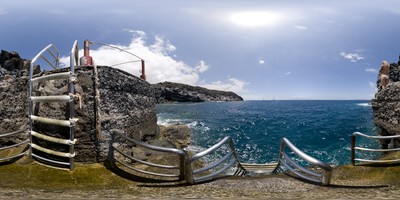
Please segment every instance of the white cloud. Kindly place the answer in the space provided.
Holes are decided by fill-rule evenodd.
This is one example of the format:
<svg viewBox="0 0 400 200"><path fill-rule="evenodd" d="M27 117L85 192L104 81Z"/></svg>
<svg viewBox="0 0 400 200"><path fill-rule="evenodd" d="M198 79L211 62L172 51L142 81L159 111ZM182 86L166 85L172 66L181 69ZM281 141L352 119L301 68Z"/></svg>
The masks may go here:
<svg viewBox="0 0 400 200"><path fill-rule="evenodd" d="M202 60L198 63L200 64L196 66L196 69L201 73L202 73L208 70L209 66L205 63L206 62Z"/></svg>
<svg viewBox="0 0 400 200"><path fill-rule="evenodd" d="M308 30L308 28L304 26L298 25L293 26L297 29L304 30Z"/></svg>
<svg viewBox="0 0 400 200"><path fill-rule="evenodd" d="M227 77L229 78L225 81L217 81L213 82L210 84L204 84L200 86L205 87L211 89L227 91L242 92L246 92L246 90L244 89L246 85L250 84L246 82L245 81L230 77Z"/></svg>
<svg viewBox="0 0 400 200"><path fill-rule="evenodd" d="M290 75L292 73L290 72L286 72L285 75Z"/></svg>
<svg viewBox="0 0 400 200"><path fill-rule="evenodd" d="M258 63L261 65L265 63L265 60L261 59L259 59Z"/></svg>
<svg viewBox="0 0 400 200"><path fill-rule="evenodd" d="M378 71L376 69L372 68L368 68L364 70L367 72L374 73L378 73Z"/></svg>
<svg viewBox="0 0 400 200"><path fill-rule="evenodd" d="M167 40L160 36L155 36L153 44L147 44L147 35L144 31L130 30L123 30L132 33L132 39L129 45L111 45L134 54L145 60L145 67L147 81L151 83L155 83L167 81L175 82L193 85L198 85L208 87L211 89L227 90L236 92L243 91L245 86L247 83L238 79L229 77L227 80L220 80L209 84L202 82L200 85L200 75L208 70L209 67L204 60L200 60L197 66L190 66L181 60L177 60L175 55L176 47ZM91 46L90 54L97 65L106 65L121 69L136 76L140 76L141 64L140 59L120 50L106 46L97 45L95 40L95 44ZM65 65L69 65L69 57L63 57L60 62ZM83 56L83 50L79 50L79 55Z"/></svg>
<svg viewBox="0 0 400 200"><path fill-rule="evenodd" d="M356 62L360 60L362 60L365 58L358 53L352 53L340 52L340 55L346 59L351 61L352 62Z"/></svg>

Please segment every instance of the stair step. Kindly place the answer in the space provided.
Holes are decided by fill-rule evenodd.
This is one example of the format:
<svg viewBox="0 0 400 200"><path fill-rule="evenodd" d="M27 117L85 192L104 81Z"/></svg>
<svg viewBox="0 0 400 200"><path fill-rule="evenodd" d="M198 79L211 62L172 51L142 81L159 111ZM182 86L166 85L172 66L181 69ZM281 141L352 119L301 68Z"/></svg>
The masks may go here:
<svg viewBox="0 0 400 200"><path fill-rule="evenodd" d="M71 121L75 122L79 119L75 118L71 120L61 120L49 118L41 117L33 115L31 115L30 118L34 121L35 121L47 124L59 126L71 127L72 126Z"/></svg>
<svg viewBox="0 0 400 200"><path fill-rule="evenodd" d="M45 153L57 156L69 158L75 157L75 154L65 153L67 152L61 152L45 148L38 145L32 143L31 146L33 149L38 150L42 152L46 152Z"/></svg>
<svg viewBox="0 0 400 200"><path fill-rule="evenodd" d="M70 72L64 72L60 73L56 73L47 75L39 76L41 77L32 78L31 82L33 83L42 82L48 80L65 79L69 78L70 76Z"/></svg>
<svg viewBox="0 0 400 200"><path fill-rule="evenodd" d="M60 95L58 96L33 96L31 97L31 101L38 102L69 102L71 99L72 98L68 95Z"/></svg>
<svg viewBox="0 0 400 200"><path fill-rule="evenodd" d="M36 137L48 141L60 144L71 145L71 144L75 144L77 140L76 139L72 141L68 139L62 139L49 136L38 132L32 131L31 130L31 134Z"/></svg>

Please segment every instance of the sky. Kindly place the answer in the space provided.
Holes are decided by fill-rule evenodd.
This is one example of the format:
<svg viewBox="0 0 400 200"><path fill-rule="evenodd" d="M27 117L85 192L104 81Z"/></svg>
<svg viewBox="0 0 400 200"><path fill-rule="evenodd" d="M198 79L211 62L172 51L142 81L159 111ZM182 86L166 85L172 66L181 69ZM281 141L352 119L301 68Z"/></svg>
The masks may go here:
<svg viewBox="0 0 400 200"><path fill-rule="evenodd" d="M145 60L147 81L151 83L170 81L235 92L247 100L344 99L372 99L376 90L376 81L381 62L386 59L389 63L398 62L400 51L400 0L325 0L284 0L280 1L264 0L204 0L200 1L176 0L57 0L38 0L34 1L14 0L2 2L0 6L0 49L18 52L22 58L31 59L49 44L54 44L63 56L62 63L68 64L67 57L74 41L78 40L79 48L83 49L83 41L87 39L94 42L90 53L97 65L106 65L116 67L138 76L140 75L140 65L136 62L120 65L120 63L133 61L137 58L117 49L102 45L106 44L114 46L136 55ZM84 55L81 49L80 56Z"/></svg>

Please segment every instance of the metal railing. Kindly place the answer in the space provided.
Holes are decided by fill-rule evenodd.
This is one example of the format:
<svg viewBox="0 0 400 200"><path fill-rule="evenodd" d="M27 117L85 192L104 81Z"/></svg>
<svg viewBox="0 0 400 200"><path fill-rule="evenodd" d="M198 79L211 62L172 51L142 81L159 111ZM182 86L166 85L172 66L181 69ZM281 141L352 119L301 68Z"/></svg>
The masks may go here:
<svg viewBox="0 0 400 200"><path fill-rule="evenodd" d="M303 179L314 182L319 183L326 185L330 185L330 180L332 168L331 166L312 157L306 154L291 143L287 138L283 138L281 142L280 149L280 153L278 162L278 166L281 167L283 166L285 168L295 175ZM295 161L295 159L291 158L285 150L285 147L288 147L289 150L296 155L301 159L309 164L304 166Z"/></svg>
<svg viewBox="0 0 400 200"><path fill-rule="evenodd" d="M119 63L110 65L112 67L133 63L140 62L141 68L141 69L139 72L141 73L140 78L144 80L146 80L145 67L145 60L140 57L137 55L124 49L118 47L113 45L107 44L91 41L90 42L90 43L95 45L106 46L110 48L116 49L122 52L124 52L136 58L136 59Z"/></svg>
<svg viewBox="0 0 400 200"><path fill-rule="evenodd" d="M240 163L236 152L234 146L232 139L229 137L225 137L221 141L202 152L196 154L188 160L188 170L189 174L187 176L187 181L191 184L209 180L214 178L225 171L231 167L236 163L238 168L234 175L244 174L245 172L244 168L242 167ZM201 168L197 169L193 169L193 165L192 165L195 161L205 157L206 156L211 154L222 147L224 145L228 145L228 152L221 158L216 161Z"/></svg>
<svg viewBox="0 0 400 200"><path fill-rule="evenodd" d="M29 148L26 148L21 151L23 152L15 153L11 152L10 155L2 154L2 157L0 157L0 162L7 161L9 161L13 159L19 158L23 156L27 153L28 149ZM29 138L26 139L18 143L8 145L0 146L0 152L10 151L12 149L18 148L29 143ZM21 130L15 131L3 134L0 134L0 138L11 137L22 133L26 131L27 130L23 129Z"/></svg>
<svg viewBox="0 0 400 200"><path fill-rule="evenodd" d="M39 58L41 58L44 63L47 63L50 67L54 69L58 69L59 67L60 54L57 48L52 44L50 44L47 46L34 57L31 62L31 67L30 69L32 74L33 70L34 64L37 64L39 62Z"/></svg>
<svg viewBox="0 0 400 200"><path fill-rule="evenodd" d="M188 157L186 153L182 150L171 148L162 147L151 145L146 143L140 142L132 138L130 138L121 133L117 131L113 131L114 136L119 136L121 139L126 141L132 145L132 144L147 150L155 151L156 152L167 153L171 155L175 155L179 157L179 165L170 165L160 164L142 160L142 159L135 157L136 155L131 151L125 151L115 146L115 144L111 145L113 152L112 156L115 161L121 164L131 170L140 173L153 176L161 177L174 178L178 178L178 180L184 180L186 176L186 170L185 163ZM143 169L139 169L140 165L143 165L156 168L162 169L166 173L160 173L152 171L147 171ZM128 163L119 158L115 153L116 152L123 157L131 161L131 163Z"/></svg>
<svg viewBox="0 0 400 200"><path fill-rule="evenodd" d="M361 158L356 158L356 151L365 152L375 152L386 153L400 151L400 148L377 149L368 148L364 147L356 146L356 138L358 137L365 138L373 140L389 140L396 139L400 140L400 135L384 136L375 136L367 135L359 132L355 132L352 134L351 147L351 161L353 165L356 165L356 161L365 163L386 164L400 162L400 158L398 159L388 159L382 160L384 159L378 160L367 159Z"/></svg>
<svg viewBox="0 0 400 200"><path fill-rule="evenodd" d="M76 141L74 138L74 127L77 120L74 116L74 99L79 96L74 94L75 69L78 59L78 50L77 41L75 41L70 54L70 66L69 72L64 72L45 75L33 78L33 69L38 59L41 58L55 69L59 69L59 63L60 55L56 47L51 44L46 47L36 56L32 60L30 68L29 97L29 118L30 132L29 136L30 140L30 156L31 156L47 164L57 166L68 167L72 171L74 167L74 159L75 155L74 148ZM48 118L47 117L35 116L33 112L33 102L39 103L42 102L69 102L69 119L64 119L64 120ZM68 95L46 96L33 96L33 84L56 79L68 79ZM69 127L69 138L65 139L53 137L33 130L34 121L55 126L60 126ZM34 138L39 139L51 143L67 145L69 146L68 152L50 149L36 144ZM50 59L44 56L44 52L48 52ZM40 155L33 152L33 150L40 152ZM68 162L63 161L68 158ZM57 159L52 156L60 157Z"/></svg>

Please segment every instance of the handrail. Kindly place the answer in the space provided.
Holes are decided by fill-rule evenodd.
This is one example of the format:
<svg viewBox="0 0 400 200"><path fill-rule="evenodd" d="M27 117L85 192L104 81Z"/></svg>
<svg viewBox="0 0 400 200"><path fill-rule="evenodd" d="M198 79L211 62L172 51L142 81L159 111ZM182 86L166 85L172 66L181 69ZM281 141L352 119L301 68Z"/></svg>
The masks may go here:
<svg viewBox="0 0 400 200"><path fill-rule="evenodd" d="M145 69L145 60L137 55L126 50L113 45L107 44L91 41L89 42L92 44L96 44L101 46L105 46L116 49L118 50L126 53L133 56L139 60L132 60L119 63L112 65L109 66L115 66L132 63L137 62L141 62L141 68L140 72L141 74L140 78L144 80L146 80Z"/></svg>
<svg viewBox="0 0 400 200"><path fill-rule="evenodd" d="M32 73L34 65L39 58L41 58L49 64L53 69L57 69L59 68L59 64L60 54L57 48L52 44L50 44L47 46L34 57L31 62L30 69ZM50 60L46 57L44 55L45 52L48 52L54 60ZM54 51L56 52L53 52Z"/></svg>
<svg viewBox="0 0 400 200"><path fill-rule="evenodd" d="M214 178L225 171L236 163L238 168L244 170L241 165L234 147L233 140L229 137L224 137L221 141L202 152L196 154L189 159L187 166L188 170L187 181L192 184L195 183L204 181L209 180ZM209 155L224 145L224 144L228 144L230 152L226 154L218 160L206 166L199 169L192 170L192 163L197 160L207 155ZM216 170L206 175L195 177L195 175L205 172L211 170ZM221 168L217 169L220 165L224 165Z"/></svg>
<svg viewBox="0 0 400 200"><path fill-rule="evenodd" d="M134 139L126 136L122 133L118 131L112 131L112 133L118 135L122 139L135 145L143 148L164 153L170 153L178 155L180 160L178 166L170 165L159 164L141 160L133 156L129 155L113 145L110 146L117 152L124 157L134 162L137 162L151 167L162 168L168 170L179 170L179 174L163 174L136 168L133 166L128 164L120 159L116 158L115 154L113 154L113 159L128 168L132 170L137 172L154 176L165 177L174 177L179 178L180 181L185 179L186 170L185 163L188 157L187 153L185 151L173 148L169 148L156 146L141 142Z"/></svg>
<svg viewBox="0 0 400 200"><path fill-rule="evenodd" d="M29 139L27 137L26 139L20 142L13 144L0 147L0 151L7 150L21 146L29 143ZM0 158L0 162L4 161L8 161L13 159L18 158L24 155L25 155L28 150L29 149L24 149L23 151L9 156L5 156ZM8 133L0 134L0 138L3 138L20 134L26 131L26 129L22 129Z"/></svg>
<svg viewBox="0 0 400 200"><path fill-rule="evenodd" d="M377 152L393 152L400 151L400 148L380 149L375 149L362 147L356 146L356 138L358 137L362 137L370 139L379 140L383 140L400 139L400 135L381 136L377 136L367 135L359 132L355 132L352 134L351 145L351 159L352 165L356 165L356 161L368 163L375 163L386 164L400 162L400 159L380 160L375 160L359 158L356 158L356 150L360 151Z"/></svg>
<svg viewBox="0 0 400 200"><path fill-rule="evenodd" d="M308 155L299 149L294 145L286 138L282 138L280 149L280 153L278 162L278 166L283 165L288 170L299 177L310 181L317 182L321 183L325 185L330 185L330 180L332 168L331 166ZM304 160L311 164L311 166L315 166L321 168L324 172L314 171L313 169L300 165L285 152L285 145L294 153L299 157Z"/></svg>
<svg viewBox="0 0 400 200"><path fill-rule="evenodd" d="M74 146L76 141L74 138L74 128L75 124L78 119L74 118L74 98L76 97L74 89L75 75L75 66L77 66L78 60L78 41L75 39L70 54L70 61L69 72L63 72L39 76L40 77L33 78L33 68L37 60L41 58L50 65L54 69L59 69L59 64L60 54L57 48L52 43L46 47L33 58L30 67L29 96L29 122L30 130L29 134L30 142L29 146L30 156L46 162L59 165L68 166L71 171L74 167L74 156L75 158ZM69 118L64 120L60 119L55 119L39 116L35 116L33 113L33 102L69 102ZM64 79L68 79L68 91L66 91L68 95L61 95L33 96L33 84L49 80L60 79ZM58 138L33 131L33 122L38 122L52 125L69 127L69 138L67 139ZM39 138L48 142L68 145L69 148L68 152L63 152L42 147L34 143L33 137ZM54 155L59 157L68 158L70 162L65 162L55 159L46 158L39 155L34 154L33 150L40 151L45 154ZM44 56L46 52L50 55L50 59Z"/></svg>

